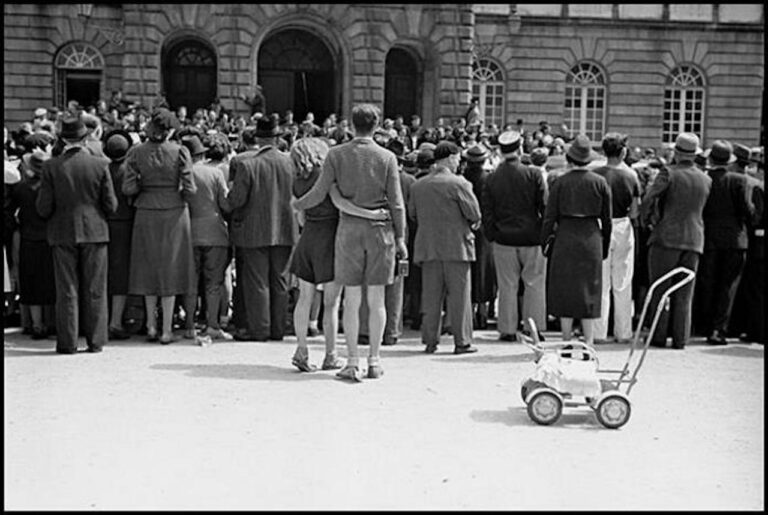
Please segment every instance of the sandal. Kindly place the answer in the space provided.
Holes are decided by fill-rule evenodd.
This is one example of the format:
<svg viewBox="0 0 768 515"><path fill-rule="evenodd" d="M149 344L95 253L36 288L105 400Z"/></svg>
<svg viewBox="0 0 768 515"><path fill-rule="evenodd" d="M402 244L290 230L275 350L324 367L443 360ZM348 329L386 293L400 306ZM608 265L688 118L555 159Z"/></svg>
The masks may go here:
<svg viewBox="0 0 768 515"><path fill-rule="evenodd" d="M309 363L308 351L301 352L298 348L292 359L292 364L298 368L302 372L313 372L317 370L317 367L314 365Z"/></svg>
<svg viewBox="0 0 768 515"><path fill-rule="evenodd" d="M343 361L334 353L329 353L331 354L326 353L324 360L322 364L322 370L332 370L341 369L343 366Z"/></svg>

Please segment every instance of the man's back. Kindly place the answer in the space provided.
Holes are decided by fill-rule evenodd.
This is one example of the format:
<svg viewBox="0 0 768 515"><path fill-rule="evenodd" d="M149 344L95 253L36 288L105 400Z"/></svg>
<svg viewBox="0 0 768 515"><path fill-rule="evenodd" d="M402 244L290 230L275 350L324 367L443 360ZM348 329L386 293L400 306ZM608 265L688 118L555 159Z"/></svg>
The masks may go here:
<svg viewBox="0 0 768 515"><path fill-rule="evenodd" d="M711 170L708 174L712 180L712 187L703 211L703 216L705 231L705 248L730 249L747 249L748 243L747 224L752 217L754 211L748 199L748 188L746 175L729 172L724 167Z"/></svg>
<svg viewBox="0 0 768 515"><path fill-rule="evenodd" d="M635 171L623 163L619 165L606 165L595 168L592 171L605 178L611 188L612 200L612 212L613 218L621 218L629 216L633 199L640 196L640 187L639 180Z"/></svg>
<svg viewBox="0 0 768 515"><path fill-rule="evenodd" d="M539 244L542 220L545 208L545 201L547 186L540 172L522 164L517 160L502 162L494 173L490 174L483 190L483 223L485 235L489 240L503 245L518 246L534 246Z"/></svg>
<svg viewBox="0 0 768 515"><path fill-rule="evenodd" d="M694 251L699 253L703 253L704 241L703 210L711 188L712 180L692 163L674 165L659 172L643 203L647 208L652 208L654 202L660 201L659 209L662 216L655 226L649 240L649 244L656 244L668 248Z"/></svg>
<svg viewBox="0 0 768 515"><path fill-rule="evenodd" d="M341 145L335 146L330 149L324 166L332 171L340 192L346 198L361 207L368 209L387 208L387 191L396 181L399 189L399 177L396 158L392 152L382 148L371 139L356 138L351 141Z"/></svg>
<svg viewBox="0 0 768 515"><path fill-rule="evenodd" d="M40 193L37 202L38 213L44 218L49 218L47 232L49 245L67 245L83 243L100 243L110 241L106 215L115 211L117 207L117 202L108 168L109 163L107 159L94 156L84 149L72 149L44 163Z"/></svg>
<svg viewBox="0 0 768 515"><path fill-rule="evenodd" d="M197 189L194 194L188 195L187 199L190 214L193 245L198 246L226 246L228 242L228 235L225 223L223 219L223 212L229 210L229 204L226 198L228 191L223 171L219 168L208 165L198 161L192 168L192 172Z"/></svg>
<svg viewBox="0 0 768 515"><path fill-rule="evenodd" d="M233 209L230 230L233 242L236 246L249 247L262 247L294 244L296 236L295 222L290 203L292 193L293 167L290 157L271 146L261 148L258 152L240 159L233 159L231 171L234 181L228 198Z"/></svg>

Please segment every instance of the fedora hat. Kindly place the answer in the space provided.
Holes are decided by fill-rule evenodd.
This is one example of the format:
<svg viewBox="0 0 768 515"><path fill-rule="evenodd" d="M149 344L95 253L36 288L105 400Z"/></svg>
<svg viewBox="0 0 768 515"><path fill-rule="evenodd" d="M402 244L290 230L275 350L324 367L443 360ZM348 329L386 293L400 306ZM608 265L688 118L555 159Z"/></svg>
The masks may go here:
<svg viewBox="0 0 768 515"><path fill-rule="evenodd" d="M257 120L256 125L254 137L259 138L272 138L278 136L278 129L277 124L272 117L262 117Z"/></svg>
<svg viewBox="0 0 768 515"><path fill-rule="evenodd" d="M581 164L589 164L595 157L589 138L585 135L579 133L571 143L566 152L566 156L571 158L575 162Z"/></svg>
<svg viewBox="0 0 768 515"><path fill-rule="evenodd" d="M480 145L474 145L463 153L463 157L467 162L474 163L480 163L484 162L487 158L489 153L487 149Z"/></svg>
<svg viewBox="0 0 768 515"><path fill-rule="evenodd" d="M733 153L737 161L745 163L750 161L751 156L751 152L750 148L744 145L736 142L733 146Z"/></svg>
<svg viewBox="0 0 768 515"><path fill-rule="evenodd" d="M716 140L710 149L708 149L706 157L714 164L724 165L732 163L736 161L736 157L733 153L732 145L727 140Z"/></svg>
<svg viewBox="0 0 768 515"><path fill-rule="evenodd" d="M130 147L133 146L133 139L130 133L122 129L115 129L107 133L104 140L103 151L106 156L113 161L116 162L122 161L125 157Z"/></svg>
<svg viewBox="0 0 768 515"><path fill-rule="evenodd" d="M521 142L521 135L519 132L510 130L502 133L498 138L498 142L502 155L510 154L518 150L520 146Z"/></svg>
<svg viewBox="0 0 768 515"><path fill-rule="evenodd" d="M50 158L50 155L39 149L35 149L33 152L25 154L22 158L26 168L33 172L35 175L39 175L42 173L43 163Z"/></svg>
<svg viewBox="0 0 768 515"><path fill-rule="evenodd" d="M692 157L701 152L701 149L699 145L699 139L697 135L689 132L685 132L678 135L676 139L674 149L675 153L683 155L683 156Z"/></svg>
<svg viewBox="0 0 768 515"><path fill-rule="evenodd" d="M208 150L208 148L204 146L200 139L197 135L191 134L182 138L181 143L189 150L191 155L195 156L206 153Z"/></svg>
<svg viewBox="0 0 768 515"><path fill-rule="evenodd" d="M385 148L389 150L395 154L399 163L403 163L403 157L405 152L405 148L403 143L397 139L392 138L387 144Z"/></svg>
<svg viewBox="0 0 768 515"><path fill-rule="evenodd" d="M78 141L84 138L88 132L86 127L80 117L67 117L62 120L61 127L61 131L59 135L62 139L74 141Z"/></svg>

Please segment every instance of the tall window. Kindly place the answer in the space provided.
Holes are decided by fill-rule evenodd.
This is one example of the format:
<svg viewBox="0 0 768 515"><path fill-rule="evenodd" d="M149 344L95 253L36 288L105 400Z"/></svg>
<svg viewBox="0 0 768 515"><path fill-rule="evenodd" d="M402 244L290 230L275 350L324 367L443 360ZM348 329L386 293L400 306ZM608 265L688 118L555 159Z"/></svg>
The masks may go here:
<svg viewBox="0 0 768 515"><path fill-rule="evenodd" d="M672 71L668 78L664 93L664 105L662 138L664 143L673 143L680 132L691 132L697 134L701 140L703 133L704 105L705 95L705 85L702 73L690 66L680 66Z"/></svg>
<svg viewBox="0 0 768 515"><path fill-rule="evenodd" d="M588 136L593 142L602 140L605 123L605 80L603 72L594 64L585 62L578 64L571 69L566 79L565 98L565 109L564 118L573 136L580 133Z"/></svg>
<svg viewBox="0 0 768 515"><path fill-rule="evenodd" d="M90 44L82 42L74 42L66 45L58 52L54 60L54 74L55 78L54 101L56 106L66 107L67 102L74 100L84 107L94 105L101 97L102 74L104 67L104 61L100 52Z"/></svg>
<svg viewBox="0 0 768 515"><path fill-rule="evenodd" d="M473 73L472 96L479 98L479 107L486 127L493 123L502 128L504 121L504 112L505 90L503 76L500 67L492 61L487 59L480 59L473 62Z"/></svg>

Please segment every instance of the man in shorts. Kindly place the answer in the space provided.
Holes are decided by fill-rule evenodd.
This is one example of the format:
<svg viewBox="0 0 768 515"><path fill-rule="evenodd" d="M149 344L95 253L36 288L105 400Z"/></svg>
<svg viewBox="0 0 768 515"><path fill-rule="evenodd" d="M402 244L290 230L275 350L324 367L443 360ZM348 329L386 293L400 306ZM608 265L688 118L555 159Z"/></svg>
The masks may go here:
<svg viewBox="0 0 768 515"><path fill-rule="evenodd" d="M331 148L326 159L320 176L313 188L304 196L291 202L295 209L307 209L321 202L335 183L342 196L358 206L368 209L389 208L392 220L378 221L360 218L345 213L341 214L335 242L334 280L345 286L343 324L348 350L347 365L337 374L340 378L361 381L362 377L358 354L359 312L363 285L367 285L367 299L369 307L369 324L370 348L367 377L374 379L383 375L379 354L386 319L385 300L385 287L393 282L397 257L407 259L405 239L405 212L397 161L393 153L374 143L373 134L380 119L379 108L369 104L360 104L352 110L352 120L356 135L352 141Z"/></svg>

